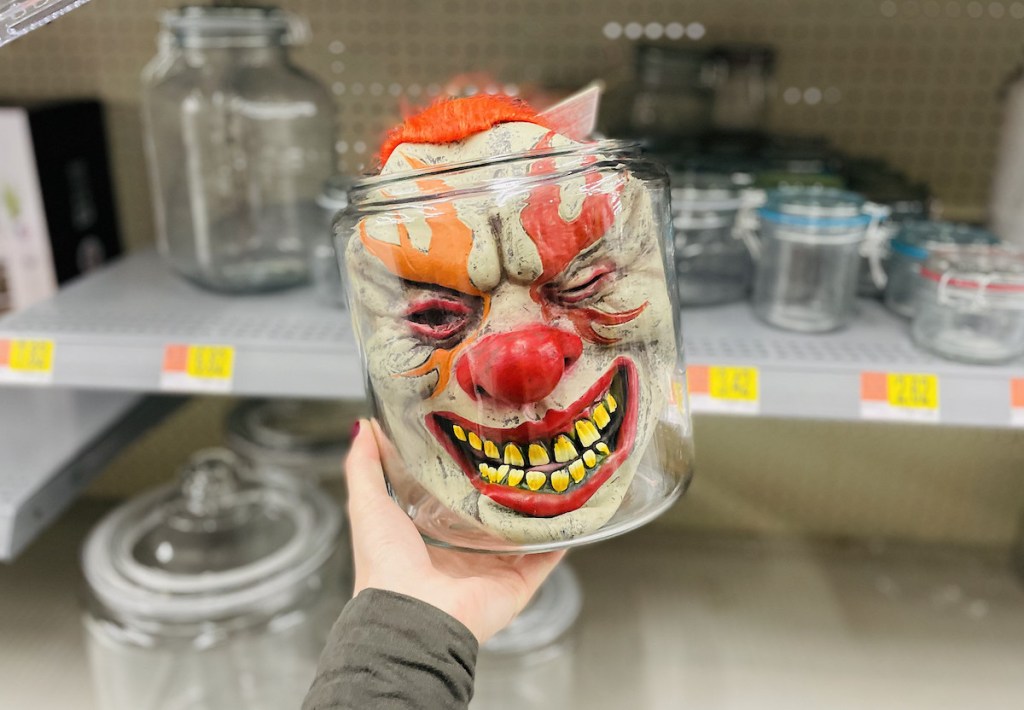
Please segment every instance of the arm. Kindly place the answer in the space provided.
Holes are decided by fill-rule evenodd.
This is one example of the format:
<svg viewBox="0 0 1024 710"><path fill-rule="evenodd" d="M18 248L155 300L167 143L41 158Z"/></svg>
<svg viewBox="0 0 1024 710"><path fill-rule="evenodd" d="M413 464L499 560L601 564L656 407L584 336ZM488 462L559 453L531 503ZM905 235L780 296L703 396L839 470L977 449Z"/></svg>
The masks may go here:
<svg viewBox="0 0 1024 710"><path fill-rule="evenodd" d="M320 662L316 678L303 705L303 710L371 710L378 708L401 710L420 708L435 710L465 710L472 696L474 669L478 647L476 639L464 625L445 613L423 602L404 595L377 589L365 589L347 605L333 628Z"/></svg>

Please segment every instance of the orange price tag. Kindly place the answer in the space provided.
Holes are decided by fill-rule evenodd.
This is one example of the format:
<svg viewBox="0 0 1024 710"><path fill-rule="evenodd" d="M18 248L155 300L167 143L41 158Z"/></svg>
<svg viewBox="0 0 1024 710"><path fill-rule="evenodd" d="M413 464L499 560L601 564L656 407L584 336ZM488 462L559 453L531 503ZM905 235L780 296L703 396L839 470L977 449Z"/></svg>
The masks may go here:
<svg viewBox="0 0 1024 710"><path fill-rule="evenodd" d="M220 345L196 345L173 344L165 347L160 379L160 389L165 391L223 393L230 392L233 385L233 375L235 352L233 347Z"/></svg>
<svg viewBox="0 0 1024 710"><path fill-rule="evenodd" d="M22 384L48 384L52 382L55 350L55 343L50 340L16 339L0 339L0 382Z"/></svg>
<svg viewBox="0 0 1024 710"><path fill-rule="evenodd" d="M1011 419L1011 425L1017 427L1024 427L1024 378L1018 378L1010 380Z"/></svg>
<svg viewBox="0 0 1024 710"><path fill-rule="evenodd" d="M760 380L758 367L690 365L687 370L690 400L693 411L734 414L757 415L760 411Z"/></svg>
<svg viewBox="0 0 1024 710"><path fill-rule="evenodd" d="M861 377L860 400L861 418L871 420L900 421L934 423L939 421L940 414L939 383L937 375L925 373L900 373L862 372Z"/></svg>

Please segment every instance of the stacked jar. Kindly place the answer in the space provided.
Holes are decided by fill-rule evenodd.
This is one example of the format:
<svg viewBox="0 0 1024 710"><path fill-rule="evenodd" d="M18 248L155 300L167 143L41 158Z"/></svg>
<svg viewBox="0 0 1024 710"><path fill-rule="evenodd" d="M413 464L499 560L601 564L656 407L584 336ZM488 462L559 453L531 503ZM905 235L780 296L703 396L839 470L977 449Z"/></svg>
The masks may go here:
<svg viewBox="0 0 1024 710"><path fill-rule="evenodd" d="M776 327L802 332L826 332L841 328L848 324L854 312L858 262L861 245L878 226L879 218L860 195L831 188L787 188L769 192L764 206L758 210L760 221L760 236L753 297L754 312L759 318Z"/></svg>
<svg viewBox="0 0 1024 710"><path fill-rule="evenodd" d="M744 299L749 289L753 268L748 248L736 235L736 221L742 204L740 186L726 175L685 173L672 175L672 204L675 259L680 306L698 306L725 303Z"/></svg>
<svg viewBox="0 0 1024 710"><path fill-rule="evenodd" d="M1001 246L936 247L919 271L917 305L912 325L912 337L918 345L943 357L968 363L993 364L1012 360L1024 354L1024 249Z"/></svg>
<svg viewBox="0 0 1024 710"><path fill-rule="evenodd" d="M914 316L917 278L920 267L927 259L932 248L942 245L993 245L999 242L997 237L986 230L965 225L938 221L915 221L903 223L889 245L890 254L884 304L893 312L908 318Z"/></svg>

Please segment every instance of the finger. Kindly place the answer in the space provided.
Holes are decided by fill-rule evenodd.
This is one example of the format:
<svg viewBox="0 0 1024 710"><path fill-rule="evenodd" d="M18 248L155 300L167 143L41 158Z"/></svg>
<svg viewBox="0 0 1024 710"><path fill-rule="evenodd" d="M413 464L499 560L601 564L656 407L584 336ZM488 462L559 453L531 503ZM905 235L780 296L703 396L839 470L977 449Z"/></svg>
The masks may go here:
<svg viewBox="0 0 1024 710"><path fill-rule="evenodd" d="M531 596L564 557L565 550L546 553L526 555L515 564L517 570L529 587Z"/></svg>

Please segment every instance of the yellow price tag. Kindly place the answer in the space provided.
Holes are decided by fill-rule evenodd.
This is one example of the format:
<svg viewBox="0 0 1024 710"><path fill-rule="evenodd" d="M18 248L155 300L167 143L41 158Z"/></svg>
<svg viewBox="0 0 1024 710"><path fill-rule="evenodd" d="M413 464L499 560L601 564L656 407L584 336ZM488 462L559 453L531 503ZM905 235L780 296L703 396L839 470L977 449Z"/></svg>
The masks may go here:
<svg viewBox="0 0 1024 710"><path fill-rule="evenodd" d="M9 370L26 373L47 373L52 371L54 350L54 342L49 340L11 340L9 344L8 361Z"/></svg>
<svg viewBox="0 0 1024 710"><path fill-rule="evenodd" d="M759 376L758 369L754 367L737 367L713 366L708 368L708 394L715 399L749 402L757 401L759 397Z"/></svg>
<svg viewBox="0 0 1024 710"><path fill-rule="evenodd" d="M229 346L199 345L190 345L187 352L186 374L191 377L204 379L231 380L233 373L234 348Z"/></svg>
<svg viewBox="0 0 1024 710"><path fill-rule="evenodd" d="M938 379L936 375L930 374L887 373L887 395L888 403L893 406L920 409L938 409Z"/></svg>

